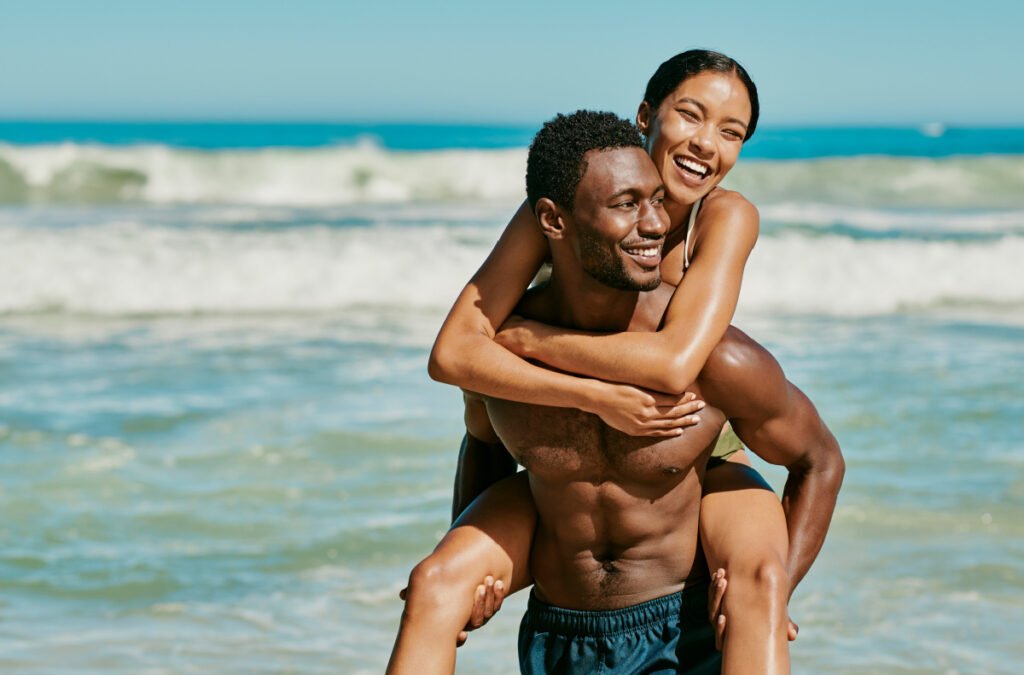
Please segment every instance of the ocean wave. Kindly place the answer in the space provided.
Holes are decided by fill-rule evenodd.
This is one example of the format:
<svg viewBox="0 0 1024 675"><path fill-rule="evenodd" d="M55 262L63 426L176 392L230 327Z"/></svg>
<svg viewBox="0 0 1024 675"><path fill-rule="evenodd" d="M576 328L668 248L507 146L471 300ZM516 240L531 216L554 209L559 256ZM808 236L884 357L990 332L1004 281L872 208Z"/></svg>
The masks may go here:
<svg viewBox="0 0 1024 675"><path fill-rule="evenodd" d="M944 236L959 234L971 236L1013 233L1024 233L1024 210L947 211L933 210L900 210L830 204L818 202L805 203L793 202L784 202L765 206L759 209L762 222L782 228L797 226L806 226L822 229L838 226L845 226L858 229L868 233L893 233Z"/></svg>
<svg viewBox="0 0 1024 675"><path fill-rule="evenodd" d="M444 312L487 253L499 231L494 228L409 227L387 226L342 229L320 226L282 230L229 230L206 227L178 228L130 223L112 223L65 230L17 227L0 227L0 314L66 313L105 316L355 312ZM987 241L870 240L834 235L807 236L793 231L762 237L748 265L740 307L754 311L860 316L950 305L961 306L1024 305L1024 276L1012 272L1024 257L1024 236L1010 235Z"/></svg>
<svg viewBox="0 0 1024 675"><path fill-rule="evenodd" d="M273 148L254 150L198 151L155 145L121 147L67 143L56 145L16 146L0 144L0 203L204 203L282 205L316 205L514 198L523 195L525 150L390 152L368 145L305 149Z"/></svg>
<svg viewBox="0 0 1024 675"><path fill-rule="evenodd" d="M525 149L391 152L370 144L301 149L296 148L202 151L158 145L118 146L66 143L22 146L0 144L0 203L83 203L228 204L310 206L442 201L519 200L524 193ZM983 209L1024 209L1024 155L954 157L938 159L873 156L776 161L742 160L727 179L725 185L741 191L761 207L788 202L838 204L860 206Z"/></svg>

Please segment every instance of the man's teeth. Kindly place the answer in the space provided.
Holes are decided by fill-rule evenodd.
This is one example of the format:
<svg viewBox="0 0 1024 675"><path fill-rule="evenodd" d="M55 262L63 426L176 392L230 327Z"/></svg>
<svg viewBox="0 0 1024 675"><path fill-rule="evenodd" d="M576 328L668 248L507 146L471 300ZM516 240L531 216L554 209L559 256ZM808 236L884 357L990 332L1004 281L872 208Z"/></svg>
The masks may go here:
<svg viewBox="0 0 1024 675"><path fill-rule="evenodd" d="M659 247L650 247L652 248L634 249L626 249L632 255L637 255L643 257L653 257L659 254Z"/></svg>
<svg viewBox="0 0 1024 675"><path fill-rule="evenodd" d="M704 176L708 171L708 167L691 160L684 158L679 162L684 168Z"/></svg>

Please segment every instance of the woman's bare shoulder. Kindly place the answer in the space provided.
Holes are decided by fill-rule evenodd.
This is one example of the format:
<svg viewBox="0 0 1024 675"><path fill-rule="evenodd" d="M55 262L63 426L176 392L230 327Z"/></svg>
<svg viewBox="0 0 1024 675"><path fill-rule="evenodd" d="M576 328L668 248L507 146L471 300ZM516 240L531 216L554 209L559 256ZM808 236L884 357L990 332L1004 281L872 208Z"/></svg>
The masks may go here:
<svg viewBox="0 0 1024 675"><path fill-rule="evenodd" d="M756 220L759 216L755 205L739 192L719 187L713 190L704 198L701 209L698 215L698 220L703 216L720 216L724 214L730 214L742 218L752 217Z"/></svg>
<svg viewBox="0 0 1024 675"><path fill-rule="evenodd" d="M759 214L757 208L739 192L721 188L717 188L706 196L697 217L697 228L698 244L702 240L713 239L732 242L748 252L754 246L759 234Z"/></svg>

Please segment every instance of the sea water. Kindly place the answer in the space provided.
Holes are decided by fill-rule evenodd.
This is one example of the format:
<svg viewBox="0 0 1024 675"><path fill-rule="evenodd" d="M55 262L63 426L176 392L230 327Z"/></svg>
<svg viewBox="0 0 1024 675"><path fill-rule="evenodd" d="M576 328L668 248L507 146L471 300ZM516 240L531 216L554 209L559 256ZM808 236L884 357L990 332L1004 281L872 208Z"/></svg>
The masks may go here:
<svg viewBox="0 0 1024 675"><path fill-rule="evenodd" d="M461 418L459 393L426 378L426 354L447 309L521 200L528 128L304 125L194 125L0 123L0 669L6 672L221 672L370 673L384 669L401 609L397 596L411 566L429 551L446 529ZM1024 435L1024 130L928 129L760 129L725 185L743 191L761 209L762 235L748 265L736 323L768 347L815 403L843 446L849 468L826 547L790 605L802 632L792 651L796 673L1013 673L1024 656ZM515 636L525 597L516 597L459 652L459 672L516 673ZM760 463L779 490L786 472Z"/></svg>

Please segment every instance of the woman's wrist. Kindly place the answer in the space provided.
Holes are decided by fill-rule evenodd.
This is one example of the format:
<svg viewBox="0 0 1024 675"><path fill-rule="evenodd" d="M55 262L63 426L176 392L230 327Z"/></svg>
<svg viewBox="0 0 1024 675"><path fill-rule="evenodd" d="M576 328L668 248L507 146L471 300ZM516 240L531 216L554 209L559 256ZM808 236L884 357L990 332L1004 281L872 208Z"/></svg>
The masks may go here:
<svg viewBox="0 0 1024 675"><path fill-rule="evenodd" d="M608 389L611 385L600 380L585 378L578 379L579 386L574 393L576 400L573 406L585 412L593 414L597 414L605 408Z"/></svg>

